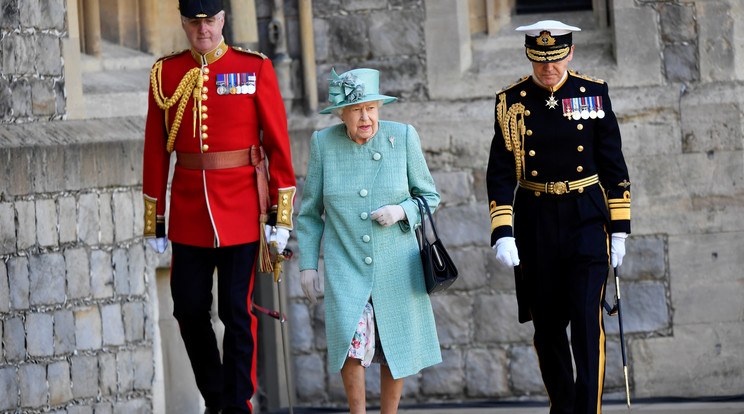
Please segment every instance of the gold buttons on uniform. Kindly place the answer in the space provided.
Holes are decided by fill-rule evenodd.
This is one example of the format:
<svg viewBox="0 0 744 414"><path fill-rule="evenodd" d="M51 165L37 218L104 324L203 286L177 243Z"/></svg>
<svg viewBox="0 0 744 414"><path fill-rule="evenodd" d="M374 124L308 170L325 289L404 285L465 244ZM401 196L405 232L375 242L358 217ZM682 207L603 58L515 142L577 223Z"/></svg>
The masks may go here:
<svg viewBox="0 0 744 414"><path fill-rule="evenodd" d="M520 92L520 96L523 97L525 97L527 93L525 93L527 92L523 90Z"/></svg>
<svg viewBox="0 0 744 414"><path fill-rule="evenodd" d="M577 129L581 131L582 129L583 131L583 125L581 124L577 124Z"/></svg>
<svg viewBox="0 0 744 414"><path fill-rule="evenodd" d="M203 75L203 79L205 82L209 81L209 76L207 75Z"/></svg>
<svg viewBox="0 0 744 414"><path fill-rule="evenodd" d="M202 120L206 120L208 117L209 116L205 113L202 113Z"/></svg>
<svg viewBox="0 0 744 414"><path fill-rule="evenodd" d="M202 89L202 93L205 94L208 92L208 89L205 85Z"/></svg>
<svg viewBox="0 0 744 414"><path fill-rule="evenodd" d="M531 175L533 176L537 176L538 174L539 173L535 170L533 170L532 172L531 170Z"/></svg>
<svg viewBox="0 0 744 414"><path fill-rule="evenodd" d="M541 193L537 191L534 192L534 193L536 197L539 197Z"/></svg>
<svg viewBox="0 0 744 414"><path fill-rule="evenodd" d="M533 131L528 129L526 132L526 135L531 136L533 132L531 132Z"/></svg>
<svg viewBox="0 0 744 414"><path fill-rule="evenodd" d="M581 86L583 87L580 87L580 90L582 93L586 91L585 87Z"/></svg>
<svg viewBox="0 0 744 414"><path fill-rule="evenodd" d="M535 156L536 152L534 150L530 150L529 153L530 156Z"/></svg>
<svg viewBox="0 0 744 414"><path fill-rule="evenodd" d="M201 135L201 139L204 140L206 140L208 138L208 134L206 133L202 133Z"/></svg>
<svg viewBox="0 0 744 414"><path fill-rule="evenodd" d="M578 152L583 152L584 148L582 145L579 145L577 148Z"/></svg>
<svg viewBox="0 0 744 414"><path fill-rule="evenodd" d="M201 110L202 112L206 112L208 110L207 106L202 104L201 106Z"/></svg>
<svg viewBox="0 0 744 414"><path fill-rule="evenodd" d="M208 74L210 71L208 67L204 67L203 69L203 73L206 74Z"/></svg>
<svg viewBox="0 0 744 414"><path fill-rule="evenodd" d="M203 146L202 144L202 149L204 152L208 151L209 147L209 145L205 144Z"/></svg>
<svg viewBox="0 0 744 414"><path fill-rule="evenodd" d="M577 172L581 172L583 171L583 167L582 166L578 166L577 168Z"/></svg>
<svg viewBox="0 0 744 414"><path fill-rule="evenodd" d="M531 112L529 110L525 110L524 113L525 116L530 116Z"/></svg>
<svg viewBox="0 0 744 414"><path fill-rule="evenodd" d="M202 94L202 100L207 100L208 98L209 97L205 94Z"/></svg>

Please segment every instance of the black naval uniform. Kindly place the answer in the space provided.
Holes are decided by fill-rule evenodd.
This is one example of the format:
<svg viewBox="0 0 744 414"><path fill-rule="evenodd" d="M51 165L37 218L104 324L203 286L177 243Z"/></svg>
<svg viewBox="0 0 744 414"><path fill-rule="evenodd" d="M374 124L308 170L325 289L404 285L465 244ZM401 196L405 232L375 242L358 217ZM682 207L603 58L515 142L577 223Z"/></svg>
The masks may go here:
<svg viewBox="0 0 744 414"><path fill-rule="evenodd" d="M521 262L515 269L520 323L532 320L535 328L534 342L544 382L551 404L550 413L599 413L604 378L605 340L602 316L602 303L609 264L610 234L616 232L630 232L630 193L628 172L621 149L621 137L605 83L569 71L565 80L551 91L528 76L497 94L495 133L491 146L487 175L487 181L491 218L491 245L504 236L514 236ZM571 345L577 370L575 382L566 328L571 323Z"/></svg>

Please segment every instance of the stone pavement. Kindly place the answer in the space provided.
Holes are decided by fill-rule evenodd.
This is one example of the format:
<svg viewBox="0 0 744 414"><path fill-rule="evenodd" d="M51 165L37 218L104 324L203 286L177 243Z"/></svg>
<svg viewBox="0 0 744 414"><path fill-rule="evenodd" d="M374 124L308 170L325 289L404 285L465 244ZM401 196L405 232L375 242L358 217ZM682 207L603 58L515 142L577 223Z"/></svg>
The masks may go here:
<svg viewBox="0 0 744 414"><path fill-rule="evenodd" d="M624 402L605 403L603 407L603 414L637 413L660 414L744 414L744 396L729 399L711 400L639 400L635 402L631 401L631 410L627 408ZM480 404L440 404L409 406L403 406L399 409L398 414L447 414L451 413L464 414L548 414L547 404L527 402L515 402L493 403L485 402ZM349 412L339 408L314 408L298 407L294 409L294 414L328 414ZM380 410L368 410L368 414L379 414ZM277 414L288 412L287 408L273 413Z"/></svg>

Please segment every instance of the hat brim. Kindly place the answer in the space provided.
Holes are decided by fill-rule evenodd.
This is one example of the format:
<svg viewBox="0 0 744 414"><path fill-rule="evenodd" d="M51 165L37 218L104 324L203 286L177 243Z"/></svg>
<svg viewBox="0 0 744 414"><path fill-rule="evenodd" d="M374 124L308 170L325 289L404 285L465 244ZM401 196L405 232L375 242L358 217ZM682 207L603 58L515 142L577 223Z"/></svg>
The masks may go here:
<svg viewBox="0 0 744 414"><path fill-rule="evenodd" d="M372 101L383 101L381 105L386 105L390 103L394 102L399 98L390 96L377 94L371 95L365 95L362 99L352 102L344 102L334 105L325 108L318 112L321 114L327 114L331 113L333 109L340 108L344 107Z"/></svg>

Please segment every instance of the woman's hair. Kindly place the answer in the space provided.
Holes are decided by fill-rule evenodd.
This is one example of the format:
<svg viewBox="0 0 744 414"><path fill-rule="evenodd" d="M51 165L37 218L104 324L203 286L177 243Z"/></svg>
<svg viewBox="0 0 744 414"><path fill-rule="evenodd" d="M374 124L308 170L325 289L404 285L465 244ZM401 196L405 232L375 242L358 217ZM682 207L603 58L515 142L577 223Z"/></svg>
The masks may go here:
<svg viewBox="0 0 744 414"><path fill-rule="evenodd" d="M339 117L340 117L344 110L346 108L353 105L346 105L348 106L339 107L331 109L331 113ZM364 102L367 103L372 102L376 102L378 108L379 108L383 105L384 101L385 100L376 100L378 101L374 101Z"/></svg>

